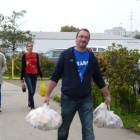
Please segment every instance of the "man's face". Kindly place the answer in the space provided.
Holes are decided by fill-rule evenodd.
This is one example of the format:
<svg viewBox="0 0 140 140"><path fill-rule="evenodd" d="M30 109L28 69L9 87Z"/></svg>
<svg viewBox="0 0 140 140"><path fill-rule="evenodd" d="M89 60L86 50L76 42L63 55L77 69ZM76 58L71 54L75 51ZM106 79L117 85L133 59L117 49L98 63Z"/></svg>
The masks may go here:
<svg viewBox="0 0 140 140"><path fill-rule="evenodd" d="M81 48L82 49L86 48L87 45L89 41L89 33L83 30L81 30L76 38L76 46Z"/></svg>

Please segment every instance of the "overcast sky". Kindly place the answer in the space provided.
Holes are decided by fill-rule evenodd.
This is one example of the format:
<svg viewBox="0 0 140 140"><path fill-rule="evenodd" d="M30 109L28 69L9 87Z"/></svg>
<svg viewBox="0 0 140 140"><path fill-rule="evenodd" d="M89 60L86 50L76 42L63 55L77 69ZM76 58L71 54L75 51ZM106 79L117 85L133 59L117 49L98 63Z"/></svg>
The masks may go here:
<svg viewBox="0 0 140 140"><path fill-rule="evenodd" d="M12 12L13 11L14 11L18 12L22 10L26 10L27 12L22 20L24 23L20 28L20 29L25 30L51 32L59 32L61 27L67 25L72 26L70 25L80 28L88 28L91 32L98 33L103 33L105 29L111 29L114 27L118 27L120 26L124 28L128 31L131 31L131 26L133 31L137 29L138 30L140 31L140 0L0 0L0 14L2 14L5 16L10 16ZM131 20L132 22L132 27L131 24ZM131 11L132 8L132 13Z"/></svg>

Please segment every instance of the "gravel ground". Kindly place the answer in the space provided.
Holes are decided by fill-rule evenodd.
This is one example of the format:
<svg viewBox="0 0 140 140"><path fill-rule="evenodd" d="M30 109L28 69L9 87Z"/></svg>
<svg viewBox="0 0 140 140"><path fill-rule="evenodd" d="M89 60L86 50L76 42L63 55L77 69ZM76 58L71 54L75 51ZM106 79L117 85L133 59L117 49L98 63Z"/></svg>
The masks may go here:
<svg viewBox="0 0 140 140"><path fill-rule="evenodd" d="M60 80L57 85L52 92L51 97L53 97L53 96L61 93L61 80ZM21 86L21 84L20 80L8 80L6 79L5 81L13 84L19 86ZM41 81L38 80L37 82L36 89L36 93L38 93L39 95ZM46 80L44 81L46 86L48 85L48 80Z"/></svg>

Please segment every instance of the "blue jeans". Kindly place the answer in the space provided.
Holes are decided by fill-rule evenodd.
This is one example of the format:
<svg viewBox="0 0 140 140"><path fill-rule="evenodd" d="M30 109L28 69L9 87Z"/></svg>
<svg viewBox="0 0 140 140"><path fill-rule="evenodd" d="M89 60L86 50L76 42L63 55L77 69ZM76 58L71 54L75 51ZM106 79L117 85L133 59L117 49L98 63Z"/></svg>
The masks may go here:
<svg viewBox="0 0 140 140"><path fill-rule="evenodd" d="M37 76L36 74L25 74L25 80L28 90L28 100L30 103L30 105L31 109L35 108L34 103L34 98L33 97L35 93L36 88Z"/></svg>
<svg viewBox="0 0 140 140"><path fill-rule="evenodd" d="M0 109L1 107L1 83L0 85Z"/></svg>
<svg viewBox="0 0 140 140"><path fill-rule="evenodd" d="M82 140L94 140L95 138L93 130L93 105L92 96L90 95L86 95L88 96L78 99L73 98L62 94L61 101L61 111L62 119L63 123L62 124L58 130L58 140L67 140L69 132L69 129L72 121L76 112L78 111L82 127Z"/></svg>

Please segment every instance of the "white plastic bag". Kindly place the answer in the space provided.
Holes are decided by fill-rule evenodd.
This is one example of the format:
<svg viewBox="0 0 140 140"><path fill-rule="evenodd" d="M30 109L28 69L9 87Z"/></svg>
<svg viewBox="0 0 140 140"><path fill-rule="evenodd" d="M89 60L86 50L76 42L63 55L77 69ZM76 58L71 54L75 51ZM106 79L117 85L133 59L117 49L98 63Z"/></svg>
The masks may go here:
<svg viewBox="0 0 140 140"><path fill-rule="evenodd" d="M62 118L60 114L52 109L50 109L50 107L46 104L44 104L43 107L40 107L35 110L30 111L26 117L27 122L32 126L35 128L38 128L40 130L46 131L58 129L61 126L62 122Z"/></svg>
<svg viewBox="0 0 140 140"><path fill-rule="evenodd" d="M119 128L123 126L122 119L121 121L120 117L113 113L115 112L111 111L108 111L107 109L107 115L106 120L104 124L104 127L107 128Z"/></svg>
<svg viewBox="0 0 140 140"><path fill-rule="evenodd" d="M107 109L107 105L104 103L102 103L94 110L93 115L93 119L97 118L96 117L102 110Z"/></svg>
<svg viewBox="0 0 140 140"><path fill-rule="evenodd" d="M109 110L107 110L107 106L105 103L106 107L103 109L100 108L100 110L98 109L97 108L98 112L96 118L95 117L93 121L96 126L100 128L104 127L105 128L119 128L123 126L123 123L119 116L116 115L116 113L115 115L113 111L110 111L110 107L109 105ZM93 113L94 115L94 112Z"/></svg>

